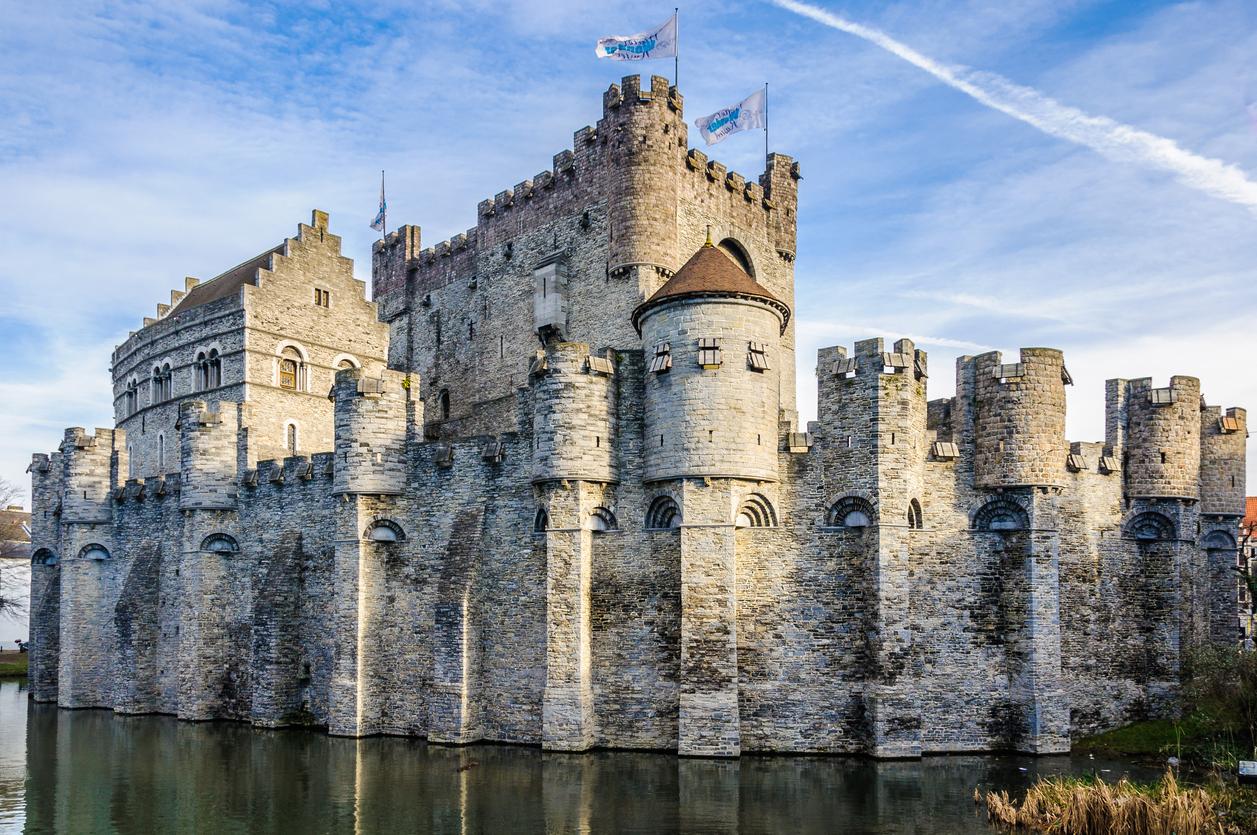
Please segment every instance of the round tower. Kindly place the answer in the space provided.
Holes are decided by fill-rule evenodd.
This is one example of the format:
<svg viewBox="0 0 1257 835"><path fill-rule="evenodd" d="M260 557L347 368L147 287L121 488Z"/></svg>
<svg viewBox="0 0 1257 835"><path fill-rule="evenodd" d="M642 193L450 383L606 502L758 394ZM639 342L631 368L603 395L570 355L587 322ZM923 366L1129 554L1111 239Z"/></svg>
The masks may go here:
<svg viewBox="0 0 1257 835"><path fill-rule="evenodd" d="M976 357L975 460L975 483L981 488L1058 485L1062 483L1068 451L1065 435L1065 376L1063 354L1059 350L1044 348L1022 348L1017 363L1004 363L1000 352L993 352Z"/></svg>
<svg viewBox="0 0 1257 835"><path fill-rule="evenodd" d="M1131 380L1127 392L1126 492L1130 498L1179 498L1194 499L1198 498L1201 452L1200 381L1194 377L1174 376L1166 388L1153 388L1150 379Z"/></svg>
<svg viewBox="0 0 1257 835"><path fill-rule="evenodd" d="M646 362L644 434L646 480L701 476L776 481L778 452L780 337L790 316L790 308L757 283L709 240L663 287L633 312L633 324L642 335Z"/></svg>
<svg viewBox="0 0 1257 835"><path fill-rule="evenodd" d="M387 369L379 373L354 368L337 371L333 390L335 446L334 492L347 494L394 495L402 493L406 478L406 449L408 422L420 422L422 418L419 403L410 399L412 384L402 372Z"/></svg>
<svg viewBox="0 0 1257 835"><path fill-rule="evenodd" d="M1209 407L1201 411L1200 507L1203 514L1243 516L1245 509L1246 485L1245 476L1247 428L1245 408L1231 408L1224 411L1218 407Z"/></svg>
<svg viewBox="0 0 1257 835"><path fill-rule="evenodd" d="M677 262L677 214L679 171L683 170L687 144L687 133L680 96L671 90L667 79L656 75L650 79L650 89L642 90L640 76L626 76L619 87L612 85L604 95L604 114L598 125L598 134L606 139L606 186L610 231L608 270L613 277L635 277L644 298L671 276Z"/></svg>
<svg viewBox="0 0 1257 835"><path fill-rule="evenodd" d="M534 376L534 424L533 477L535 481L566 479L599 482L615 482L618 478L615 453L616 415L615 365L613 352L594 353L587 344L560 342L550 344L546 349L544 362Z"/></svg>

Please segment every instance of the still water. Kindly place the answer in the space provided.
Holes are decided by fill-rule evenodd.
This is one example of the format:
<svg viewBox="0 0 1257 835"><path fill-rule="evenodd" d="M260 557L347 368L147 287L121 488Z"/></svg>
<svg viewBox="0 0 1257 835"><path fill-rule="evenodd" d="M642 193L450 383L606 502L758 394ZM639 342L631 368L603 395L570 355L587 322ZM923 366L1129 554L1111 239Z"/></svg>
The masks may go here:
<svg viewBox="0 0 1257 835"><path fill-rule="evenodd" d="M1036 774L1109 770L1105 778L1155 776L1114 763L1080 757L952 756L881 764L857 758L749 756L736 761L688 760L664 753L597 752L580 755L550 754L528 747L490 745L450 748L402 738L340 739L305 730L267 731L231 723L189 724L166 717L124 717L102 710L68 711L28 702L25 684L0 681L0 832L117 833L672 832L991 833L972 798L975 786L1023 790Z"/></svg>

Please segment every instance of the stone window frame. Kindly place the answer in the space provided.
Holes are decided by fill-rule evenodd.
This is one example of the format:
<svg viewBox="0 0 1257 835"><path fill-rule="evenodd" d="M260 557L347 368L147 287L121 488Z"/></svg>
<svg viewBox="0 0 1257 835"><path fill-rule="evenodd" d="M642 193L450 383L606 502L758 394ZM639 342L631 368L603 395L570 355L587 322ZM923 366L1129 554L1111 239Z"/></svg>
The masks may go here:
<svg viewBox="0 0 1257 835"><path fill-rule="evenodd" d="M1030 530L1029 514L1024 506L1009 498L1002 497L988 500L973 511L970 528L976 532L1005 534L1009 532Z"/></svg>
<svg viewBox="0 0 1257 835"><path fill-rule="evenodd" d="M1142 542L1172 541L1177 539L1177 528L1173 520L1165 514L1154 510L1145 510L1132 515L1123 526L1123 537Z"/></svg>
<svg viewBox="0 0 1257 835"><path fill-rule="evenodd" d="M823 527L836 530L869 528L878 525L876 510L872 502L863 496L849 494L840 497L831 503L826 513Z"/></svg>
<svg viewBox="0 0 1257 835"><path fill-rule="evenodd" d="M597 506L588 514L588 521L589 529L595 533L599 533L614 532L619 530L618 521L614 513L611 509L604 506Z"/></svg>
<svg viewBox="0 0 1257 835"><path fill-rule="evenodd" d="M346 370L350 367L354 369L360 369L363 367L361 361L354 355L347 353L339 353L332 360L331 365L333 376L340 370ZM349 363L348 367L344 366L345 362Z"/></svg>
<svg viewBox="0 0 1257 835"><path fill-rule="evenodd" d="M158 451L157 456L157 470L159 475L164 475L166 463L165 461L166 455L165 436L165 432L159 432L158 435L157 447Z"/></svg>
<svg viewBox="0 0 1257 835"><path fill-rule="evenodd" d="M331 291L317 286L313 288L314 294L314 305L326 309L330 309L330 303Z"/></svg>
<svg viewBox="0 0 1257 835"><path fill-rule="evenodd" d="M135 414L139 411L138 398L139 385L138 376L133 374L126 384L123 395L123 417L129 417Z"/></svg>
<svg viewBox="0 0 1257 835"><path fill-rule="evenodd" d="M193 351L193 392L207 391L222 386L222 357L224 352L219 342L215 341L207 344L197 345Z"/></svg>
<svg viewBox="0 0 1257 835"><path fill-rule="evenodd" d="M222 554L232 554L239 553L240 549L237 540L226 533L216 532L209 535L203 540L199 549L199 551Z"/></svg>
<svg viewBox="0 0 1257 835"><path fill-rule="evenodd" d="M283 433L281 437L282 446L289 456L296 456L300 448L301 438L301 429L299 421L290 418L285 420L283 426Z"/></svg>
<svg viewBox="0 0 1257 835"><path fill-rule="evenodd" d="M173 396L172 373L172 365L169 359L163 359L154 363L153 371L150 381L150 406L171 400Z"/></svg>
<svg viewBox="0 0 1257 835"><path fill-rule="evenodd" d="M907 521L909 529L916 530L920 530L924 528L922 507L919 501L915 498L910 500L907 513Z"/></svg>
<svg viewBox="0 0 1257 835"><path fill-rule="evenodd" d="M1229 532L1222 530L1213 530L1204 536L1200 541L1201 547L1207 550L1230 551L1238 551L1238 544L1235 539Z"/></svg>
<svg viewBox="0 0 1257 835"><path fill-rule="evenodd" d="M658 531L678 530L682 524L683 518L680 506L674 497L665 493L652 499L648 507L645 519L645 530Z"/></svg>
<svg viewBox="0 0 1257 835"><path fill-rule="evenodd" d="M50 549L46 548L40 548L34 551L31 556L31 565L39 565L54 566L59 564L59 559L55 552Z"/></svg>
<svg viewBox="0 0 1257 835"><path fill-rule="evenodd" d="M734 516L734 528L778 528L778 516L772 503L767 497L760 493L751 493L742 499L737 512Z"/></svg>
<svg viewBox="0 0 1257 835"><path fill-rule="evenodd" d="M532 533L540 535L546 533L549 529L549 515L546 507L538 507L534 516Z"/></svg>
<svg viewBox="0 0 1257 835"><path fill-rule="evenodd" d="M311 364L309 351L300 343L294 340L286 339L277 343L274 350L273 377L273 386L284 390L306 393L310 391L310 375L309 371ZM295 363L295 367L292 371L294 385L290 387L283 384L285 374L284 367L285 363L294 362L294 358L284 353L290 349L295 352L299 358Z"/></svg>
<svg viewBox="0 0 1257 835"><path fill-rule="evenodd" d="M389 544L402 542L406 540L407 536L403 527L394 520L387 518L375 518L363 532L362 539L375 543ZM392 535L390 539L385 533L385 531Z"/></svg>
<svg viewBox="0 0 1257 835"><path fill-rule="evenodd" d="M112 559L112 555L106 547L98 543L89 543L80 549L78 556L81 559L96 561L104 561ZM97 554L103 554L103 556L94 556Z"/></svg>

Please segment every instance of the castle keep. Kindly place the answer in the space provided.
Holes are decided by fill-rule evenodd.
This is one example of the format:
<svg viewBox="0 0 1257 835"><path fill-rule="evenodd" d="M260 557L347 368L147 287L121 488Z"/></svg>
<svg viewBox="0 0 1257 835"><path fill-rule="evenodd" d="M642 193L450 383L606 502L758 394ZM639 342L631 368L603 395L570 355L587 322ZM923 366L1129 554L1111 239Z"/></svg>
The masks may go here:
<svg viewBox="0 0 1257 835"><path fill-rule="evenodd" d="M319 725L336 735L403 734L451 744L495 739L575 752L603 745L727 757L750 751L863 752L884 758L975 750L1067 751L1071 736L1166 712L1191 647L1236 639L1235 527L1243 512L1245 411L1206 405L1195 377L1108 381L1106 439L1084 444L1065 440L1065 388L1071 381L1061 352L1041 347L958 359L955 397L927 401L928 357L909 340L868 340L819 352L819 419L800 427L796 411L793 271L799 165L777 153L754 181L689 148L680 95L663 79L626 78L603 94L602 116L544 171L480 203L476 227L424 249L418 227L404 226L374 246L370 303L320 211L293 238L162 306L114 352L116 429L69 429L56 453L33 456L32 697L66 706L247 721L260 726Z"/></svg>

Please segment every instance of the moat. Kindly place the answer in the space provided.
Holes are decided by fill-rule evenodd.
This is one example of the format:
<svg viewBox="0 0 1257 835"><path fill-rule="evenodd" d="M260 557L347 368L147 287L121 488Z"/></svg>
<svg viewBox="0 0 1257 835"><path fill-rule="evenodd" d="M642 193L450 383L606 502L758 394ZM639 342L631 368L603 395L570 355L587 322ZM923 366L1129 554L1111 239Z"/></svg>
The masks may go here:
<svg viewBox="0 0 1257 835"><path fill-rule="evenodd" d="M488 832L719 832L970 833L992 831L972 799L974 787L1024 789L1037 774L1102 772L1106 778L1156 776L1139 767L1080 756L949 756L899 763L840 757L743 756L740 760L688 759L670 754L604 751L570 755L545 753L533 747L491 745L444 747L404 738L345 739L300 730L268 731L228 722L189 723L162 716L120 716L104 710L66 710L29 701L25 682L0 681L0 831L51 832Z"/></svg>

